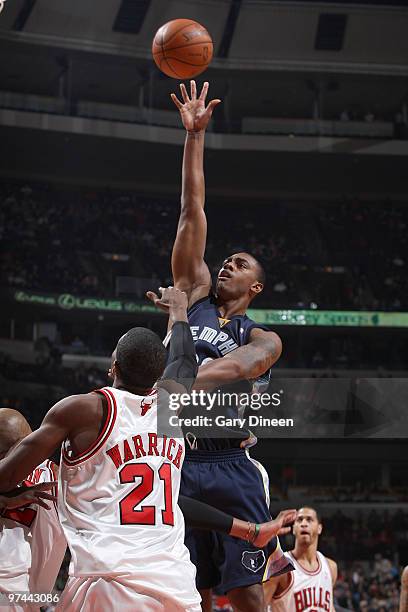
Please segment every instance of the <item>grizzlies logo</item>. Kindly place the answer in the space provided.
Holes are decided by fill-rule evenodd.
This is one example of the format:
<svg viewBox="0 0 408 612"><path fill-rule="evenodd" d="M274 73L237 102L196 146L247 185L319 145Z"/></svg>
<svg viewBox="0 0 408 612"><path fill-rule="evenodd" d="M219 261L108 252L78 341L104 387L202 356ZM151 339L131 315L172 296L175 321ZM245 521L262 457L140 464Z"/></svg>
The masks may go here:
<svg viewBox="0 0 408 612"><path fill-rule="evenodd" d="M264 566L266 561L264 552L261 550L256 551L243 551L242 556L241 562L244 567L249 570L255 573Z"/></svg>

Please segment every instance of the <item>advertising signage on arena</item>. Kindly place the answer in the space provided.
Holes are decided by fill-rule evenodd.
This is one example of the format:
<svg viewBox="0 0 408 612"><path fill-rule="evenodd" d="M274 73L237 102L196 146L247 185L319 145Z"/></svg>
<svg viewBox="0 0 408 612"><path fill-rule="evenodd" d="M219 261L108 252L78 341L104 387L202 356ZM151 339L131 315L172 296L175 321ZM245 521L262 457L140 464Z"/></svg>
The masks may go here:
<svg viewBox="0 0 408 612"><path fill-rule="evenodd" d="M248 316L259 323L274 325L359 327L408 327L408 313L394 312L342 311L296 310L249 309ZM82 310L100 312L123 313L148 313L159 314L154 306L128 300L96 297L80 296L66 293L60 294L51 294L18 290L12 294L15 302L48 307L54 307L65 311Z"/></svg>

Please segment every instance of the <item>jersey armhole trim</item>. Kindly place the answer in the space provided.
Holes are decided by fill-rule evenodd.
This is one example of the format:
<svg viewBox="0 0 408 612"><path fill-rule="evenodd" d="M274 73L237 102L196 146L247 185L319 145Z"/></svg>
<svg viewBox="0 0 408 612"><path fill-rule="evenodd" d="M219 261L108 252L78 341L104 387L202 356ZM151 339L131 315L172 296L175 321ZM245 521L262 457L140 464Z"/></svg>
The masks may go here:
<svg viewBox="0 0 408 612"><path fill-rule="evenodd" d="M100 393L106 398L108 406L108 412L104 426L101 432L95 441L86 450L72 458L68 458L64 445L62 448L62 458L65 464L69 466L75 466L88 460L98 452L111 434L117 415L117 407L115 398L112 392L105 388L97 390L96 393Z"/></svg>
<svg viewBox="0 0 408 612"><path fill-rule="evenodd" d="M290 578L288 586L278 595L272 597L272 600L277 600L281 599L284 595L286 595L293 585L294 583L294 579L293 572L294 571L290 572Z"/></svg>
<svg viewBox="0 0 408 612"><path fill-rule="evenodd" d="M49 460L47 460L47 467L50 473L51 482L56 480L57 484L53 487L52 492L57 499L57 501L54 501L53 504L58 517L58 505L57 507L58 502L58 477L55 471L56 466L53 461Z"/></svg>

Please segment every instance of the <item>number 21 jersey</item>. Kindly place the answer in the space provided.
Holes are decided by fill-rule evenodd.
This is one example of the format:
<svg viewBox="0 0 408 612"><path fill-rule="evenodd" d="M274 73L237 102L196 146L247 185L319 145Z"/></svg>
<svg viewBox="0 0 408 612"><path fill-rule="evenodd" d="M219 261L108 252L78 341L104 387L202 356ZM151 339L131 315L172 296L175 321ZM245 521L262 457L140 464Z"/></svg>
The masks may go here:
<svg viewBox="0 0 408 612"><path fill-rule="evenodd" d="M180 474L185 452L183 437L157 436L157 399L155 391L149 396L138 396L110 386L96 391L104 396L108 406L107 417L101 432L94 444L80 455L74 456L67 440L63 445L61 458L59 508L61 522L66 535L72 556L70 576L87 576L130 574L142 589L153 588L174 594L177 599L188 604L200 601L195 586L195 570L184 543L184 518L177 504L180 484Z"/></svg>

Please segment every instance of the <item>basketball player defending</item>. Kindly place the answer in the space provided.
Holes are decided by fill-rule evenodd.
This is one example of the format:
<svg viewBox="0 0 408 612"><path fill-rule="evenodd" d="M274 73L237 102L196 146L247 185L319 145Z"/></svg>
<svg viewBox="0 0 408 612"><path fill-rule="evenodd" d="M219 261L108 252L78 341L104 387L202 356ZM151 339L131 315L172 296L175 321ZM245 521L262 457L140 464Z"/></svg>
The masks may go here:
<svg viewBox="0 0 408 612"><path fill-rule="evenodd" d="M227 256L219 273L213 294L210 271L204 260L207 231L203 161L205 131L213 111L220 100L213 100L205 107L208 83L204 84L201 94L197 96L195 81L191 81L190 97L184 85L180 85L183 103L172 93L172 99L179 110L186 133L182 178L181 212L172 257L172 269L174 284L188 295L188 318L200 367L194 388L208 391L236 381L255 379L269 370L281 354L281 341L275 333L249 319L245 314L250 302L263 290L264 272L259 262L247 252L241 252ZM186 450L186 461L183 468L181 493L213 505L244 520L255 520L260 523L269 520L268 478L265 470L240 447L243 440L249 436L249 432L241 431L239 438L226 429L224 433L218 431L219 438L196 437L193 432L184 432L191 448ZM219 584L226 593L235 609L246 612L258 612L264 609L263 591L261 584L268 555L273 552L276 573L291 569L276 540L268 549L263 550L230 537L186 529L186 542L193 562L197 568L197 584L203 599L203 610L211 611L211 589ZM147 296L156 303L160 299L152 291Z"/></svg>
<svg viewBox="0 0 408 612"><path fill-rule="evenodd" d="M264 583L265 599L269 605L268 610L272 612L315 612L321 610L327 612L334 612L333 597L333 588L337 579L337 565L333 560L326 558L317 550L319 536L322 532L322 523L315 509L309 507L305 507L298 510L297 516L293 528L293 533L295 537L295 548L287 554L291 557L296 571L272 579Z"/></svg>
<svg viewBox="0 0 408 612"><path fill-rule="evenodd" d="M66 549L67 543L58 516L55 504L52 500L57 500L53 494L48 494L43 498L51 500L49 506L38 497L36 505L31 499L20 500L20 507L4 508L0 515L0 592L7 593L19 592L42 593L51 593L53 589ZM8 455L13 448L31 434L31 428L22 414L15 410L7 408L0 408L0 459ZM54 494L55 481L57 477L57 466L49 460L44 460L32 471L33 466L29 469L30 475L25 474L24 480L28 487L36 488L46 485ZM23 610L22 605L10 604L8 610ZM32 610L41 608L39 603L38 606L30 605ZM24 502L30 505L21 506Z"/></svg>

